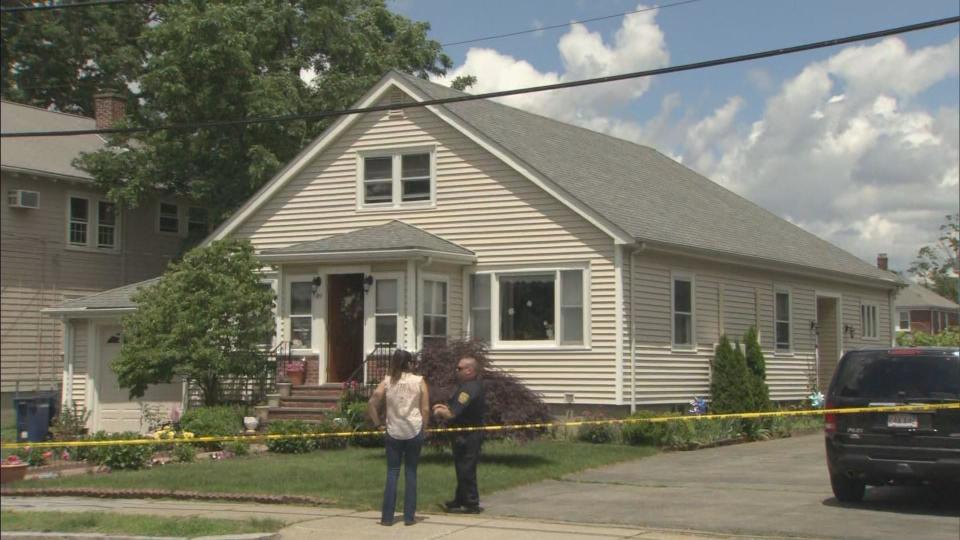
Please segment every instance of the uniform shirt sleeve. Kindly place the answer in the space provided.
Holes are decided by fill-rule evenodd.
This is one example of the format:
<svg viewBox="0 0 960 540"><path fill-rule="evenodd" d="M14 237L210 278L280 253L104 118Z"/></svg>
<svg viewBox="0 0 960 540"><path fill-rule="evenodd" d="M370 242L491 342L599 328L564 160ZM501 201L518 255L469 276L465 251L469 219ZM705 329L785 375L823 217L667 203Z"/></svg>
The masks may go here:
<svg viewBox="0 0 960 540"><path fill-rule="evenodd" d="M479 384L475 381L471 381L460 386L448 403L448 407L454 418L458 418L465 409L466 409L480 390Z"/></svg>

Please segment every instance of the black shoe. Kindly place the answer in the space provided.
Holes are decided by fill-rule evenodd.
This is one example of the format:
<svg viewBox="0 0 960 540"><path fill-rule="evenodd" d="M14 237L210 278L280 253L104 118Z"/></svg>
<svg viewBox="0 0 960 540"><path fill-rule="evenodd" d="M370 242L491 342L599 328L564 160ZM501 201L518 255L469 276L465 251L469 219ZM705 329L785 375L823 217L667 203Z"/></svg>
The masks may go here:
<svg viewBox="0 0 960 540"><path fill-rule="evenodd" d="M395 523L391 521L390 522L384 521L383 521L378 521L378 524L382 526L391 526Z"/></svg>
<svg viewBox="0 0 960 540"><path fill-rule="evenodd" d="M455 501L447 501L442 504L443 509L447 512L453 512L457 511L461 509L462 505Z"/></svg>
<svg viewBox="0 0 960 540"><path fill-rule="evenodd" d="M407 526L411 526L416 524L417 522L416 520L413 520L409 521L404 521L404 525Z"/></svg>
<svg viewBox="0 0 960 540"><path fill-rule="evenodd" d="M467 514L478 514L484 511L483 507L477 506L463 506L461 512Z"/></svg>

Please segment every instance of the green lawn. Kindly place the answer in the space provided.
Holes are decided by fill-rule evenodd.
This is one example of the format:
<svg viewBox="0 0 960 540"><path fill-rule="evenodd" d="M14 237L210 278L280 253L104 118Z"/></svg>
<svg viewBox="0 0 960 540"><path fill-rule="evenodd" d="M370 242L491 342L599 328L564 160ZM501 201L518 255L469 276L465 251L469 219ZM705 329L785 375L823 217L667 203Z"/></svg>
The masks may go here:
<svg viewBox="0 0 960 540"><path fill-rule="evenodd" d="M147 470L21 482L14 487L62 487L143 488L193 490L206 492L305 495L326 498L345 508L374 509L380 506L385 474L385 458L383 449L329 450L300 455L268 455L184 464L172 464ZM478 472L481 495L586 469L651 455L657 452L654 448L541 440L524 444L502 441L485 443ZM419 507L424 509L451 498L455 487L455 474L449 450L424 449L419 470Z"/></svg>
<svg viewBox="0 0 960 540"><path fill-rule="evenodd" d="M240 534L277 531L284 527L284 523L278 520L268 519L231 520L190 517L170 517L114 514L97 512L71 513L59 512L24 511L2 511L2 528L3 532L18 531L117 534L140 536L169 536L192 537L215 535Z"/></svg>

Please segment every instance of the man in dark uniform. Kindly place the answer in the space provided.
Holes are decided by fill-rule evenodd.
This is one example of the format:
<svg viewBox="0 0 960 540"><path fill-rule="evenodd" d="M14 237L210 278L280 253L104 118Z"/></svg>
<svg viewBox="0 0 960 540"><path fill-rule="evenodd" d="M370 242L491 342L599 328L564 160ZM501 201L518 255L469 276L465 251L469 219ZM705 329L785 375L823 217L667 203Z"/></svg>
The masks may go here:
<svg viewBox="0 0 960 540"><path fill-rule="evenodd" d="M435 404L432 412L441 419L450 420L451 427L482 426L486 410L483 385L480 375L478 362L473 357L463 357L457 363L457 379L460 384L447 404ZM453 444L453 451L457 480L455 498L444 505L447 512L478 513L482 511L480 507L476 472L483 438L483 431L471 431L456 434Z"/></svg>

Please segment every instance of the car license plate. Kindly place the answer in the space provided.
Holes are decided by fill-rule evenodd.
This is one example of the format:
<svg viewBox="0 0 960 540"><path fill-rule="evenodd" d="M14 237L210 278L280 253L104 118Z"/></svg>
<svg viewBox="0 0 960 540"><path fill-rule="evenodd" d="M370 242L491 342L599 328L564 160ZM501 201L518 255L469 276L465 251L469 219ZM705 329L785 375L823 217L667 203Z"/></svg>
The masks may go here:
<svg viewBox="0 0 960 540"><path fill-rule="evenodd" d="M916 414L900 413L896 413L894 414L889 414L887 425L891 428L918 428L918 419Z"/></svg>

